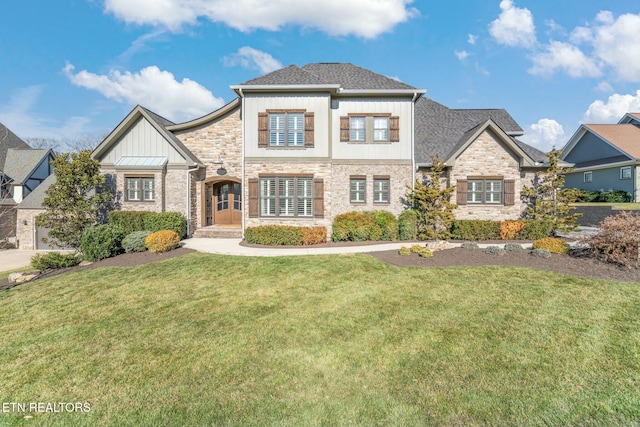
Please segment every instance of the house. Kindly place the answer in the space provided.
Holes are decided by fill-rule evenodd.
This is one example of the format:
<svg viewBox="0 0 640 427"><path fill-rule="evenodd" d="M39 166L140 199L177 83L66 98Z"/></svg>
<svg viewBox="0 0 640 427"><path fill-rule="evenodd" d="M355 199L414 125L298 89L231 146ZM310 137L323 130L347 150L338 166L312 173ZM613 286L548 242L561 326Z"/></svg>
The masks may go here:
<svg viewBox="0 0 640 427"><path fill-rule="evenodd" d="M0 124L0 182L1 186L0 207L0 240L16 241L20 237L17 237L17 214L20 204L34 191L41 185L52 172L52 167L50 163L54 158L54 152L49 149L33 149L2 124Z"/></svg>
<svg viewBox="0 0 640 427"><path fill-rule="evenodd" d="M433 154L446 162L448 183L458 186L459 218L516 219L522 211L519 191L545 159L544 154L515 139L524 132L505 110L452 110L426 98L423 90L348 63L314 63L299 67L292 65L232 87L237 98L218 110L192 121L176 124L140 106L135 107L92 153L116 191L117 203L125 210L180 211L188 217L189 235L233 235L240 237L246 227L272 224L327 227L330 236L332 220L345 212L383 209L398 215L407 207L405 196L420 170L428 170Z"/></svg>
<svg viewBox="0 0 640 427"><path fill-rule="evenodd" d="M621 190L631 193L634 202L640 202L640 150L640 113L628 113L616 124L582 124L562 149L560 159L574 165L573 171L566 175L565 187L596 191Z"/></svg>

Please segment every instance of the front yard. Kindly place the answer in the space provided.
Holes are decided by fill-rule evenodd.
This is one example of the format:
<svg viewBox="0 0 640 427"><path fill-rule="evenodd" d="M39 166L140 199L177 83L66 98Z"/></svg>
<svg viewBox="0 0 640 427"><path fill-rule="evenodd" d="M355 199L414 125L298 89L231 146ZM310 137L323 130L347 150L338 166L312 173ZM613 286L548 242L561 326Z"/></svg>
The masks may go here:
<svg viewBox="0 0 640 427"><path fill-rule="evenodd" d="M391 266L367 255L261 258L232 257L192 254L160 262L131 268L99 268L65 274L29 283L0 294L0 397L4 402L88 402L90 412L28 413L0 412L0 425L538 425L626 425L640 423L640 288L637 283L596 281L537 270L508 267L420 268Z"/></svg>

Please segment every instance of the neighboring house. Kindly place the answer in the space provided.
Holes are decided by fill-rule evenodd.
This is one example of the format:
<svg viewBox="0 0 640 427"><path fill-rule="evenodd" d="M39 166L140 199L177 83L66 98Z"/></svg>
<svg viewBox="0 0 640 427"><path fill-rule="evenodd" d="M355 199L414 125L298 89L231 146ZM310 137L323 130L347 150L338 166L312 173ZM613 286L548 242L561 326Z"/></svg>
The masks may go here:
<svg viewBox="0 0 640 427"><path fill-rule="evenodd" d="M399 214L407 207L405 196L417 176L417 170L428 170L432 154L447 162L449 183L458 186L458 216L463 218L514 219L521 214L520 190L546 158L544 154L515 139L523 131L504 110L451 110L424 97L425 91L351 64L337 63L315 63L300 67L293 65L232 87L238 97L217 111L186 123L175 124L140 106L136 107L92 153L115 189L122 210L180 211L188 218L189 234L203 235L220 230L236 230L239 237L245 227L274 224L327 227L330 236L332 222L336 215L352 211L380 209Z"/></svg>
<svg viewBox="0 0 640 427"><path fill-rule="evenodd" d="M565 187L596 191L621 190L631 193L634 202L640 202L640 148L640 113L628 113L616 124L582 124L562 150L561 160L574 164L574 171L567 175L565 181Z"/></svg>
<svg viewBox="0 0 640 427"><path fill-rule="evenodd" d="M52 172L52 167L50 163L54 157L53 151L49 149L33 149L3 125L0 123L0 181L1 185L0 192L0 240L6 240L15 241L17 237L16 230L17 211L24 199L28 197Z"/></svg>

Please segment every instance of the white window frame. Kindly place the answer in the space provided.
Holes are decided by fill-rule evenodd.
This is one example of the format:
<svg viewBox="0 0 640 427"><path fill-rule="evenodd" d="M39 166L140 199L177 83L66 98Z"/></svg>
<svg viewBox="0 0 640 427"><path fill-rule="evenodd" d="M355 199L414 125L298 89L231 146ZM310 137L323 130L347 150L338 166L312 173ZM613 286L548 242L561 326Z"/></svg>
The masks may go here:
<svg viewBox="0 0 640 427"><path fill-rule="evenodd" d="M382 141L389 141L389 116L373 116L373 138L375 142Z"/></svg>
<svg viewBox="0 0 640 427"><path fill-rule="evenodd" d="M313 217L313 177L300 177L292 176L280 177L271 176L259 178L259 217L266 217L297 218L308 218Z"/></svg>
<svg viewBox="0 0 640 427"><path fill-rule="evenodd" d="M373 202L382 204L383 203L387 204L390 203L390 178L374 177L373 182Z"/></svg>
<svg viewBox="0 0 640 427"><path fill-rule="evenodd" d="M138 177L140 176L125 176L125 183L126 201L133 202L151 202L155 201L155 182L154 177L150 176ZM130 185L134 183L136 184L134 186Z"/></svg>
<svg viewBox="0 0 640 427"><path fill-rule="evenodd" d="M350 116L349 119L349 123L350 141L360 142L364 142L366 139L366 116Z"/></svg>
<svg viewBox="0 0 640 427"><path fill-rule="evenodd" d="M583 182L585 183L589 183L593 182L593 172L589 171L583 173Z"/></svg>
<svg viewBox="0 0 640 427"><path fill-rule="evenodd" d="M280 112L278 113L268 113L268 120L269 147L304 147L305 117L303 112Z"/></svg>
<svg viewBox="0 0 640 427"><path fill-rule="evenodd" d="M475 178L467 180L467 204L504 205L504 180L492 178L482 179Z"/></svg>
<svg viewBox="0 0 640 427"><path fill-rule="evenodd" d="M366 203L366 177L350 177L350 202L359 204Z"/></svg>
<svg viewBox="0 0 640 427"><path fill-rule="evenodd" d="M625 167L621 167L620 170L620 180L630 180L632 177L632 171L631 166L627 166ZM628 177L627 175L628 172Z"/></svg>

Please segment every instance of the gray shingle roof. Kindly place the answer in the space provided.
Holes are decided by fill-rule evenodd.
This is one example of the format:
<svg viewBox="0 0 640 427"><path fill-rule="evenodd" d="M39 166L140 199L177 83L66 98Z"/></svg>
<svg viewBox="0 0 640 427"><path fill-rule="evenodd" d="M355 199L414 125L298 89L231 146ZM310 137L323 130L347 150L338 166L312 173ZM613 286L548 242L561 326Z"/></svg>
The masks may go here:
<svg viewBox="0 0 640 427"><path fill-rule="evenodd" d="M34 149L28 148L26 149L8 149L6 155L6 162L4 170L5 175L11 179L14 184L24 184L29 177L29 176L43 159L51 151L48 149Z"/></svg>
<svg viewBox="0 0 640 427"><path fill-rule="evenodd" d="M465 143L468 138L478 126L484 124L487 120L491 119L506 133L510 135L519 135L524 132L506 110L502 109L450 109L424 96L416 102L415 111L415 157L417 163L430 164L432 156L436 156L443 161L447 160L461 144ZM520 141L513 139L516 144L535 161L547 158L542 152Z"/></svg>
<svg viewBox="0 0 640 427"><path fill-rule="evenodd" d="M26 196L18 206L18 209L43 209L43 201L46 196L46 190L57 180L55 175L51 174L31 192Z"/></svg>
<svg viewBox="0 0 640 427"><path fill-rule="evenodd" d="M9 149L27 149L31 148L28 144L23 141L16 135L12 132L5 126L0 122L0 171L3 171L5 167L7 151Z"/></svg>
<svg viewBox="0 0 640 427"><path fill-rule="evenodd" d="M391 90L395 89L410 90L416 88L396 80L354 65L350 63L313 63L299 67L294 64L243 83L239 86L280 85L339 85L343 89L366 90Z"/></svg>

